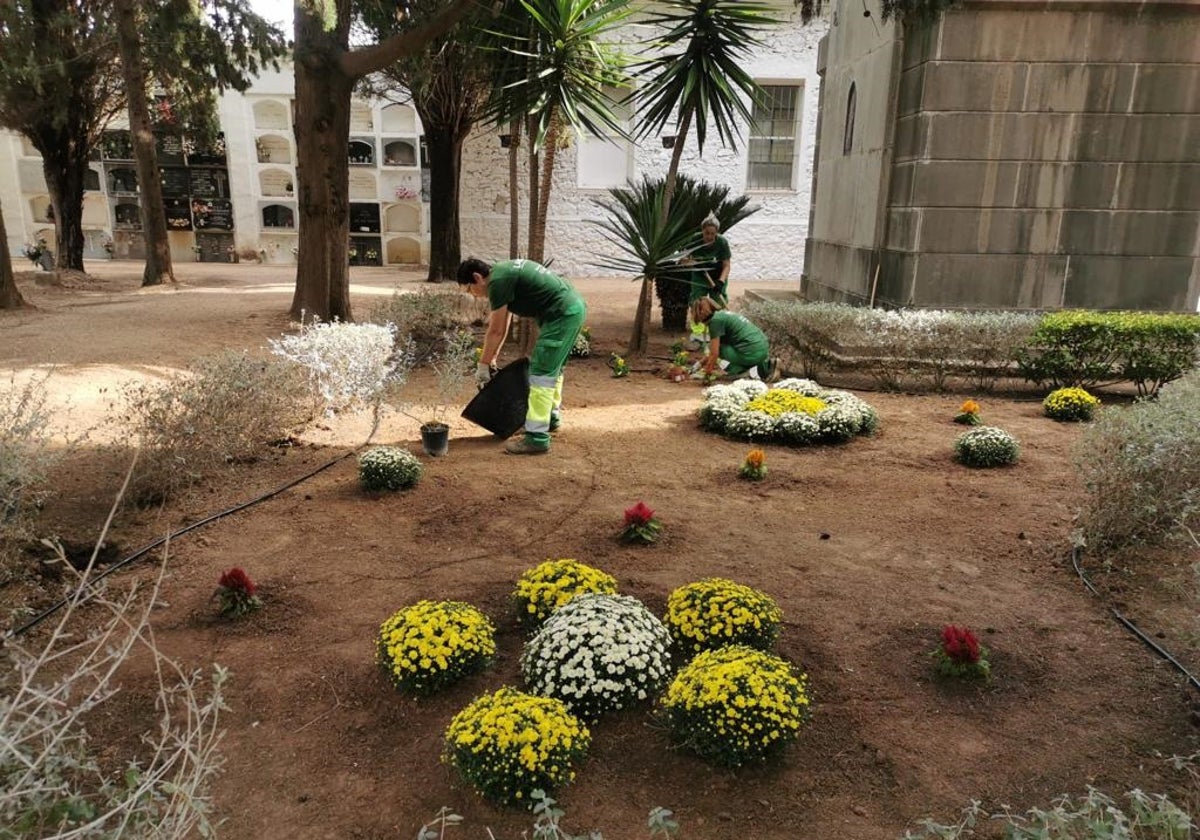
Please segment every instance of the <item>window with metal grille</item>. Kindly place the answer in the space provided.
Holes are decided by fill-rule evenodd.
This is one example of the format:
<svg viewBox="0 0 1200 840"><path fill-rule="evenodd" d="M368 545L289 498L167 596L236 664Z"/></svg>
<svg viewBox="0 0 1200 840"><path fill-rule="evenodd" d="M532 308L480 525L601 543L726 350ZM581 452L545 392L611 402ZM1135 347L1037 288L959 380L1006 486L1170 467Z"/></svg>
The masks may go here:
<svg viewBox="0 0 1200 840"><path fill-rule="evenodd" d="M753 104L748 150L747 190L793 190L798 146L800 111L803 93L803 84L764 84L762 100Z"/></svg>

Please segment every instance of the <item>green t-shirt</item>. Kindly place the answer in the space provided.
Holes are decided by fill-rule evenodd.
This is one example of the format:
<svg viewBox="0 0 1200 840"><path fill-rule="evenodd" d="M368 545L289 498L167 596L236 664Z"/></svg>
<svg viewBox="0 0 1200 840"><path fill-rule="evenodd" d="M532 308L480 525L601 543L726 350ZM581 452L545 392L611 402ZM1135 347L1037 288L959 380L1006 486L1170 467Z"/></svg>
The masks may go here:
<svg viewBox="0 0 1200 840"><path fill-rule="evenodd" d="M718 234L712 243L705 245L703 243L691 252L691 257L695 260L697 268L702 268L709 271L714 282L719 279L721 268L721 264L731 259L731 249L725 237Z"/></svg>
<svg viewBox="0 0 1200 840"><path fill-rule="evenodd" d="M727 344L743 355L749 355L769 345L764 333L741 313L719 310L713 314L708 323L709 336L714 339L721 339L722 344Z"/></svg>
<svg viewBox="0 0 1200 840"><path fill-rule="evenodd" d="M495 310L506 305L510 312L519 316L535 318L540 322L557 318L577 307L583 307L582 299L573 287L565 280L534 261L519 259L496 262L489 275L488 296L490 307Z"/></svg>

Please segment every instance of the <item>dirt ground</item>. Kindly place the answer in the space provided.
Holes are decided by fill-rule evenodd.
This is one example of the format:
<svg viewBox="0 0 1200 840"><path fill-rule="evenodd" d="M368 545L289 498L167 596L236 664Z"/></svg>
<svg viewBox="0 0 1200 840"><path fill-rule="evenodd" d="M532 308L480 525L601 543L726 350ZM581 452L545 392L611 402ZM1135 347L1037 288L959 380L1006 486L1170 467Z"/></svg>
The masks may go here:
<svg viewBox="0 0 1200 840"><path fill-rule="evenodd" d="M695 425L701 387L655 376L662 359L637 363L628 379L612 379L604 361L628 339L637 286L620 280L581 280L596 352L568 367L565 424L548 457L509 458L490 434L457 420L448 457L426 460L426 476L414 491L374 497L360 493L351 457L272 499L174 540L156 631L161 646L192 668L229 667L224 770L212 791L224 838L407 838L446 804L467 818L449 837L516 839L531 821L526 813L487 806L440 762L441 736L451 716L482 691L517 683L521 635L506 600L519 573L544 559L571 557L604 569L659 615L672 588L708 576L728 577L765 590L780 603L786 622L776 651L808 672L814 697L812 721L779 764L729 774L674 749L646 708L601 721L576 783L560 792L571 831L599 828L615 839L643 837L646 814L654 805L674 809L686 838L892 838L928 815L947 822L970 800L1022 810L1095 785L1117 795L1132 788L1194 796L1163 757L1199 749L1191 697L1181 678L1113 620L1106 603L1088 594L1069 565L1070 531L1083 493L1070 464L1079 427L1047 421L1033 391L980 396L985 420L1018 436L1023 456L1013 468L973 472L952 461L953 416L965 393L920 396L858 391L881 415L881 432L836 448L767 448L768 478L757 484L735 480L748 445L707 435ZM22 274L22 290L36 308L0 315L0 373L50 369L55 398L70 398L60 423L93 434L58 473L57 492L42 518L43 529L79 543L96 538L122 470L103 447L115 432L102 425L122 381L157 375L222 348L259 350L287 328L292 276L275 267L182 264L180 287L140 291L136 263L103 263L93 276L47 287ZM494 668L435 698L417 700L395 693L372 663L377 626L390 612L422 598L467 600L483 608L497 625L500 652ZM121 556L157 536L277 487L351 451L368 433L366 417L322 422L302 435L302 444L231 471L163 509L122 511L111 536ZM1197 668L1193 557L1166 553L1131 569L1111 570L1102 579L1108 597ZM954 688L932 680L929 655L945 622L975 627L991 651L995 679L988 687ZM92 727L118 758L152 719L147 685L135 670ZM263 586L265 609L235 622L218 621L211 596L219 573L239 565ZM615 542L623 509L639 499L656 509L666 531L660 543L639 549ZM396 287L423 288L416 274L358 268L352 276L357 313ZM374 440L421 450L415 421L389 411ZM44 607L53 591L14 584L0 591L0 605ZM651 354L663 358L673 337L656 328ZM147 577L152 562L119 573Z"/></svg>

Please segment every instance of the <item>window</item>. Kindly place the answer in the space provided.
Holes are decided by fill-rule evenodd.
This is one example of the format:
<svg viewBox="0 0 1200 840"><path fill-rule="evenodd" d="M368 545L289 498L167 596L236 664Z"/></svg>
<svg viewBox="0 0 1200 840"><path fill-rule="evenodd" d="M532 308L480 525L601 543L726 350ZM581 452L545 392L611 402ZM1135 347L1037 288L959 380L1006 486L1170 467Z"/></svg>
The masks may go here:
<svg viewBox="0 0 1200 840"><path fill-rule="evenodd" d="M763 98L753 104L748 153L747 188L753 190L791 190L795 188L794 179L798 149L797 141L803 89L803 84L763 84Z"/></svg>
<svg viewBox="0 0 1200 840"><path fill-rule="evenodd" d="M633 144L606 129L606 136L596 137L589 134L582 137L578 144L577 167L577 186L586 189L602 189L624 186L633 173ZM618 123L628 131L630 124L630 105L621 102L630 92L626 88L606 87L605 92L610 107Z"/></svg>
<svg viewBox="0 0 1200 840"><path fill-rule="evenodd" d="M854 126L856 114L856 88L853 81L850 86L848 95L844 130L843 149L843 154L848 156L851 152L853 147L853 142Z"/></svg>

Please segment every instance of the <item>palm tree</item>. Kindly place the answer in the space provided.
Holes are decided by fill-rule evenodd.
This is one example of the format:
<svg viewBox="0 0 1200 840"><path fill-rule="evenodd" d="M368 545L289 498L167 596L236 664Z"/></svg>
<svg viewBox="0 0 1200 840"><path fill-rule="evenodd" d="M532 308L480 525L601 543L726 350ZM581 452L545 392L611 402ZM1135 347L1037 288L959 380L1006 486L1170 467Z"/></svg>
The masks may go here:
<svg viewBox="0 0 1200 840"><path fill-rule="evenodd" d="M770 16L770 7L750 0L665 0L662 9L650 14L647 21L666 31L654 44L662 53L639 64L633 77L644 84L632 94L638 118L637 138L660 133L671 121L675 122L673 152L659 205L660 225L664 227L672 204L681 156L690 128L695 121L698 147L702 154L711 120L723 145L736 147L740 123L748 124L752 119L750 104L761 96L761 88L742 67L749 50L761 44L756 33L779 22ZM646 350L651 301L651 279L644 278L628 354L637 355Z"/></svg>
<svg viewBox="0 0 1200 840"><path fill-rule="evenodd" d="M505 52L508 60L500 62L489 110L491 122L508 126L516 119L524 119L531 154L530 231L528 258L540 261L544 258L545 229L556 155L567 127L599 135L606 130L627 136L610 107L604 88L621 82L622 66L616 53L603 38L629 15L628 0L520 0L508 10L504 22L494 30L495 48ZM541 174L538 180L539 154Z"/></svg>
<svg viewBox="0 0 1200 840"><path fill-rule="evenodd" d="M592 221L605 231L605 238L616 245L626 255L602 259L597 266L634 275L647 283L654 283L659 292L664 329L681 331L685 327L689 285L694 281L687 269L679 266L679 260L696 246L701 222L710 211L718 218L721 230L725 230L758 211L759 207L748 207L749 198L745 195L730 199L728 186L697 182L686 176L677 176L671 212L663 214L667 197L664 178L644 177L640 183L609 190L609 198L592 199L594 204L608 211L608 219Z"/></svg>

